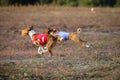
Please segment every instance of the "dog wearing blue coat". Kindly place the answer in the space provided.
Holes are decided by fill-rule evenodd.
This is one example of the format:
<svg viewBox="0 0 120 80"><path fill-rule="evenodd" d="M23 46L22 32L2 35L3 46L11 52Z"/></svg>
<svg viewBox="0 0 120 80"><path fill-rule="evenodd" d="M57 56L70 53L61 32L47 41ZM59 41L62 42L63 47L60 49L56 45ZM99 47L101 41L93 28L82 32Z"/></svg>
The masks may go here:
<svg viewBox="0 0 120 80"><path fill-rule="evenodd" d="M56 36L58 42L63 43L64 41L71 40L80 45L84 47L90 47L90 43L86 41L84 41L79 37L77 36L81 33L82 29L80 28L78 28L76 32L71 32L71 33L63 31L58 31L55 29L53 29L49 27L50 28L48 28L44 31L45 33L50 34L54 36Z"/></svg>

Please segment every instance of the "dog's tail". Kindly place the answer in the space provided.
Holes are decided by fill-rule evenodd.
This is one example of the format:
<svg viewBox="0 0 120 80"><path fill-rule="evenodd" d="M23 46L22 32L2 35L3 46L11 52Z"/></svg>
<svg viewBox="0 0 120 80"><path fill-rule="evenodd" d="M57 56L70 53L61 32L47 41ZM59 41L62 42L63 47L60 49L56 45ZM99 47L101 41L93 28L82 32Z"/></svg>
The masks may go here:
<svg viewBox="0 0 120 80"><path fill-rule="evenodd" d="M83 30L79 27L77 30L77 34L80 34L82 31Z"/></svg>

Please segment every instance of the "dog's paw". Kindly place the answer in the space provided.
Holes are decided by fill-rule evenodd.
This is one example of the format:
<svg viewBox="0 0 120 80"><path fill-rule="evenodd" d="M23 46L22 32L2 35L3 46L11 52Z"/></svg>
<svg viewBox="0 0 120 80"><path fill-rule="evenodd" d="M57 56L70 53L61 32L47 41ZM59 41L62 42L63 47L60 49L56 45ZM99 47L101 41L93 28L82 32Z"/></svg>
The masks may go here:
<svg viewBox="0 0 120 80"><path fill-rule="evenodd" d="M49 51L45 50L44 49L43 54L48 52Z"/></svg>
<svg viewBox="0 0 120 80"><path fill-rule="evenodd" d="M44 53L42 51L38 51L38 55L39 53L40 55Z"/></svg>
<svg viewBox="0 0 120 80"><path fill-rule="evenodd" d="M45 46L42 52L44 53L48 52L47 46L46 48Z"/></svg>
<svg viewBox="0 0 120 80"><path fill-rule="evenodd" d="M86 44L86 47L90 47L91 45L90 41L89 43L88 41Z"/></svg>
<svg viewBox="0 0 120 80"><path fill-rule="evenodd" d="M86 45L86 47L91 47L88 45Z"/></svg>
<svg viewBox="0 0 120 80"><path fill-rule="evenodd" d="M38 49L38 54L43 54L43 52L40 46Z"/></svg>
<svg viewBox="0 0 120 80"><path fill-rule="evenodd" d="M46 47L40 46L38 49L38 54L43 54L49 51L48 50Z"/></svg>

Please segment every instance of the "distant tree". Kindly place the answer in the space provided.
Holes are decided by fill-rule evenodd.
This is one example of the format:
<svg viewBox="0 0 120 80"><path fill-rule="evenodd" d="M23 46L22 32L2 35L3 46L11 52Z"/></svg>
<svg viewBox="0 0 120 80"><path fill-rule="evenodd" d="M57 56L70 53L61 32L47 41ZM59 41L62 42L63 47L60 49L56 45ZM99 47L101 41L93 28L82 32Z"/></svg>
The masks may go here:
<svg viewBox="0 0 120 80"><path fill-rule="evenodd" d="M116 0L116 4L115 5L116 7L120 7L120 0Z"/></svg>
<svg viewBox="0 0 120 80"><path fill-rule="evenodd" d="M81 6L92 6L93 5L92 2L94 0L78 0L78 5Z"/></svg>
<svg viewBox="0 0 120 80"><path fill-rule="evenodd" d="M8 6L9 4L9 0L0 0L0 6Z"/></svg>
<svg viewBox="0 0 120 80"><path fill-rule="evenodd" d="M38 2L40 5L49 4L50 4L54 1L52 0L37 0L37 4Z"/></svg>
<svg viewBox="0 0 120 80"><path fill-rule="evenodd" d="M92 2L94 6L98 6L105 7L105 6L114 7L115 3L116 5L116 0L93 0Z"/></svg>
<svg viewBox="0 0 120 80"><path fill-rule="evenodd" d="M111 7L114 7L116 3L117 0L109 0L108 3L110 4L107 4ZM119 0L119 1L120 1L120 0Z"/></svg>
<svg viewBox="0 0 120 80"><path fill-rule="evenodd" d="M61 6L65 5L65 0L54 0L51 2L55 5L57 5Z"/></svg>
<svg viewBox="0 0 120 80"><path fill-rule="evenodd" d="M68 6L78 6L79 4L78 5L78 0L65 0L65 5Z"/></svg>
<svg viewBox="0 0 120 80"><path fill-rule="evenodd" d="M100 1L101 0L93 0L92 2L94 6L101 6Z"/></svg>
<svg viewBox="0 0 120 80"><path fill-rule="evenodd" d="M62 6L89 6L87 7L92 6L103 7L110 6L108 7L120 6L120 0L0 0L0 6L16 5L18 6L21 5L37 5L35 4L40 5L49 5L47 4Z"/></svg>
<svg viewBox="0 0 120 80"><path fill-rule="evenodd" d="M15 4L20 5L33 5L37 3L39 1L37 0L9 0L9 3L12 5L17 5Z"/></svg>
<svg viewBox="0 0 120 80"><path fill-rule="evenodd" d="M103 6L108 6L113 7L115 5L116 1L117 0L100 0L100 4Z"/></svg>

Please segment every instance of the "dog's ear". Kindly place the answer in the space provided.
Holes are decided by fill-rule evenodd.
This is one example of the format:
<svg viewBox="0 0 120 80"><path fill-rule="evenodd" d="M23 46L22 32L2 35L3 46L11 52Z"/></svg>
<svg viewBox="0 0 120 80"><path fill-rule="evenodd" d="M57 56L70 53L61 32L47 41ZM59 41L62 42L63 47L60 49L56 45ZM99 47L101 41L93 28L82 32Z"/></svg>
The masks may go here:
<svg viewBox="0 0 120 80"><path fill-rule="evenodd" d="M44 33L49 34L53 31L52 30L51 27L48 27L44 32Z"/></svg>
<svg viewBox="0 0 120 80"><path fill-rule="evenodd" d="M79 27L77 30L77 32L79 35L82 31L83 30Z"/></svg>
<svg viewBox="0 0 120 80"><path fill-rule="evenodd" d="M52 30L48 30L48 34L51 34Z"/></svg>
<svg viewBox="0 0 120 80"><path fill-rule="evenodd" d="M43 33L49 34L49 27L43 31L45 32Z"/></svg>
<svg viewBox="0 0 120 80"><path fill-rule="evenodd" d="M28 25L26 29L29 31L33 29L33 26L31 24L29 27Z"/></svg>
<svg viewBox="0 0 120 80"><path fill-rule="evenodd" d="M49 30L51 30L51 27L46 28Z"/></svg>
<svg viewBox="0 0 120 80"><path fill-rule="evenodd" d="M52 29L53 32L57 32L57 30L56 29Z"/></svg>
<svg viewBox="0 0 120 80"><path fill-rule="evenodd" d="M28 27L28 29L29 31L33 29L33 25L32 25Z"/></svg>
<svg viewBox="0 0 120 80"><path fill-rule="evenodd" d="M33 29L33 25L29 27L31 28L29 29Z"/></svg>

